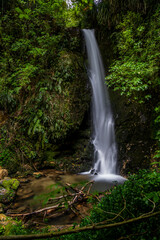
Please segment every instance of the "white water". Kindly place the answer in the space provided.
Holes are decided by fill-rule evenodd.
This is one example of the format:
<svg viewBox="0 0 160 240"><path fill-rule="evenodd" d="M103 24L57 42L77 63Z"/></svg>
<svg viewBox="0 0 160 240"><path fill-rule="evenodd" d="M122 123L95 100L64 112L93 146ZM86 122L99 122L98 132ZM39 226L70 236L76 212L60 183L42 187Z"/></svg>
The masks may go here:
<svg viewBox="0 0 160 240"><path fill-rule="evenodd" d="M94 156L94 165L93 167L94 171L105 177L108 174L112 174L112 176L117 173L117 148L115 138L114 125L114 121L110 103L109 96L105 83L104 84L105 78L104 69L100 53L93 30L83 29L87 50L88 55L89 65L88 73L92 88L93 95L92 98L92 107L93 129L93 134Z"/></svg>

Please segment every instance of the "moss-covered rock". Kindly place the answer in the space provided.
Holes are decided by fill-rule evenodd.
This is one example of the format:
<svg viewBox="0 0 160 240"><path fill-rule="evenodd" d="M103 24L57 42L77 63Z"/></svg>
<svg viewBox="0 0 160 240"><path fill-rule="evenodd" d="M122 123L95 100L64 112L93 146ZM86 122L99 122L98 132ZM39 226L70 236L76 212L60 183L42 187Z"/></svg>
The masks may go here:
<svg viewBox="0 0 160 240"><path fill-rule="evenodd" d="M0 182L0 186L2 186L7 189L9 190L10 189L17 190L19 186L20 183L19 182L17 179L11 179L7 178L9 179L4 179L4 180Z"/></svg>
<svg viewBox="0 0 160 240"><path fill-rule="evenodd" d="M12 201L13 201L13 200L15 196L15 191L12 189L6 189L2 187L0 187L0 203L5 203L3 204L8 203Z"/></svg>
<svg viewBox="0 0 160 240"><path fill-rule="evenodd" d="M11 202L14 198L16 193L16 191L18 188L20 183L19 182L17 179L12 179L8 178L8 179L1 180L0 183L0 202L3 203L7 203Z"/></svg>

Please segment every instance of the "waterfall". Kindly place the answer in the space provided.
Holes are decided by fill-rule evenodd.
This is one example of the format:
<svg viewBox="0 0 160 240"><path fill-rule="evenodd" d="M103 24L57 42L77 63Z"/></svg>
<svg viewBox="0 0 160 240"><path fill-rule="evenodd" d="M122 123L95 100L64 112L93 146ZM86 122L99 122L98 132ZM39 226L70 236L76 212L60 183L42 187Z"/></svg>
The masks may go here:
<svg viewBox="0 0 160 240"><path fill-rule="evenodd" d="M117 168L117 148L115 138L114 126L114 122L109 96L105 82L105 76L104 69L100 53L93 30L84 29L83 31L85 39L88 56L89 63L88 74L91 84L92 88L92 107L93 129L93 134L94 156L94 162L93 171L97 172L103 175L110 174L116 174Z"/></svg>

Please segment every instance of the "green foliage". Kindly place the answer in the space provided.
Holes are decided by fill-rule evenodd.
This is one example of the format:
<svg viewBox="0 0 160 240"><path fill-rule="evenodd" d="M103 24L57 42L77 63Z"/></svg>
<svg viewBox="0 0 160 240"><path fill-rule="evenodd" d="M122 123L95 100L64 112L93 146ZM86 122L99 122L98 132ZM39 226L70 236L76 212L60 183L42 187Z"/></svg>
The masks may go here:
<svg viewBox="0 0 160 240"><path fill-rule="evenodd" d="M160 159L160 127L159 129L160 123L160 102L159 102L157 107L155 108L156 116L155 122L156 130L156 138L158 141L158 149L155 156L154 157L158 159Z"/></svg>
<svg viewBox="0 0 160 240"><path fill-rule="evenodd" d="M145 1L137 0L131 0L133 1L127 0L101 0L103 1L99 1L99 3L96 8L98 9L97 11L93 11L92 16L93 20L95 17L97 22L96 25L97 27L97 24L100 28L101 26L105 27L107 26L110 30L113 26L114 28L121 20L122 22L123 15L127 13L129 11L133 11L133 12L142 14L145 15L143 16L152 14L156 7L157 7L158 3L156 0L143 0Z"/></svg>
<svg viewBox="0 0 160 240"><path fill-rule="evenodd" d="M34 228L26 228L26 227L22 222L22 221L17 220L13 220L10 218L8 218L7 220L6 218L7 224L5 225L0 226L0 235L6 236L15 235L24 235L40 233L46 233L48 232L48 228L45 228L38 230Z"/></svg>
<svg viewBox="0 0 160 240"><path fill-rule="evenodd" d="M153 15L145 19L142 14L133 12L129 12L123 17L123 21L117 26L117 32L113 34L114 38L116 35L117 47L117 59L113 63L109 70L109 74L106 78L106 82L108 86L114 89L114 91L120 91L120 93L126 95L130 101L134 101L145 104L148 104L149 108L152 109L154 118L155 118L153 130L160 145L160 133L159 129L160 117L159 101L160 81L159 69L160 55L159 49L160 47L160 38L159 34L160 30L159 18L160 8L158 7ZM159 149L155 157L159 157Z"/></svg>
<svg viewBox="0 0 160 240"><path fill-rule="evenodd" d="M156 211L160 211L160 173L155 171L149 172L145 171L140 171L139 174L130 176L128 180L122 185L117 186L112 189L111 192L103 197L99 204L94 206L90 216L82 221L81 226L85 226L89 224L98 223L102 222L105 223L111 223L118 222L126 220ZM157 217L149 218L146 222L146 220L141 221L124 226L102 230L89 232L89 231L68 236L62 238L65 239L113 239L111 240L123 238L136 239L159 239L159 222L160 218L158 215Z"/></svg>
<svg viewBox="0 0 160 240"><path fill-rule="evenodd" d="M74 0L73 2L72 0L72 5L71 5L66 13L66 26L69 27L79 27L83 28L87 25L87 21L86 18L88 14L92 9L94 4L94 0Z"/></svg>
<svg viewBox="0 0 160 240"><path fill-rule="evenodd" d="M17 133L17 129L15 129L15 125L19 124L16 122L12 122L13 126L13 130L10 125L8 127L7 123L5 126L1 127L0 138L0 166L1 166L8 169L10 174L11 173L21 169L21 165L24 164L24 158L26 158L27 159L29 163L36 158L38 154L32 143L28 141L27 137L20 135L20 133Z"/></svg>
<svg viewBox="0 0 160 240"><path fill-rule="evenodd" d="M14 150L12 153L12 148L6 147L7 144L8 146L8 132L6 128L5 127L1 127L0 140L0 165L3 167L8 167L6 166L10 165L12 170L15 168L17 168L17 164L18 165L16 161L14 161L14 156L15 158Z"/></svg>
<svg viewBox="0 0 160 240"><path fill-rule="evenodd" d="M16 0L8 12L3 13L1 20L0 35L1 54L0 59L0 108L7 116L4 127L0 131L1 138L0 153L0 164L7 166L12 162L13 169L17 170L17 166L26 161L30 163L35 160L42 157L44 151L52 149L52 145L59 141L63 141L70 130L74 130L78 128L82 121L84 113L87 107L87 102L85 85L85 81L83 61L79 54L80 48L79 32L66 28L67 22L67 14L73 11L78 11L79 7L77 2L77 10L67 7L65 0L51 0L47 1L43 0L28 1L22 0ZM75 24L71 21L68 26L72 28ZM85 0L81 5L88 4ZM78 25L78 16L76 21Z"/></svg>
<svg viewBox="0 0 160 240"><path fill-rule="evenodd" d="M28 8L29 7L26 1L17 1L17 7L11 11L13 16L5 15L2 19L1 45L3 48L1 59L1 93L7 89L13 94L18 94L24 87L27 90L31 81L35 76L38 78L38 75L44 73L44 68L48 67L50 59L57 46L59 42L59 37L58 32L55 37L55 33L57 28L62 26L63 18L62 9L64 12L65 6L63 7L64 0L62 0L57 3L52 0L47 2L39 0L36 4L36 8L32 9L32 7ZM19 33L18 38L17 37L17 32Z"/></svg>
<svg viewBox="0 0 160 240"><path fill-rule="evenodd" d="M150 164L153 165L153 166L155 169L158 169L158 171L160 171L160 162L153 162ZM153 157L158 158L160 157L160 155L158 155L158 151L156 156ZM158 156L157 156L158 155Z"/></svg>
<svg viewBox="0 0 160 240"><path fill-rule="evenodd" d="M159 37L158 33L160 29L159 23L157 24L159 8L156 13L153 17L151 21L149 26L143 22L143 18L138 14L130 12L125 16L123 21L118 27L121 31L117 34L118 43L117 48L118 46L119 58L113 64L113 65L110 69L110 74L106 77L107 83L110 87L113 86L115 91L120 89L121 94L125 94L128 96L132 96L135 100L139 100L139 102L143 102L153 97L155 93L154 90L157 91L157 86L159 89L159 76L158 72L159 66L158 60L160 56L159 51ZM153 28L152 25L154 25L154 30Z"/></svg>
<svg viewBox="0 0 160 240"><path fill-rule="evenodd" d="M0 227L0 235L6 235L4 236L15 234L13 235L25 234L23 235L27 234L27 231L21 221L15 221L14 219L14 222L9 219L8 218L8 223L5 227L3 226Z"/></svg>

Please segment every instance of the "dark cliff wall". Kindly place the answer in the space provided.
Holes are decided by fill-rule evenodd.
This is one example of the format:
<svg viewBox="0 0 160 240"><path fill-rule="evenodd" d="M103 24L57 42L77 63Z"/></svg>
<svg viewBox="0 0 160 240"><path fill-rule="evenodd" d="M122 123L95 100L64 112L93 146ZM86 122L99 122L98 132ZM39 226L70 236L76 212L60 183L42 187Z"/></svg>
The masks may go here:
<svg viewBox="0 0 160 240"><path fill-rule="evenodd" d="M115 119L115 128L116 136L118 147L118 160L119 170L122 175L126 175L130 172L132 173L137 171L143 168L149 168L150 166L152 154L154 147L155 142L153 139L153 131L152 126L153 120L152 118L153 108L151 105L143 104L138 104L133 100L121 95L118 91L115 92L109 89L110 96L114 115ZM112 42L109 33L104 34L97 32L97 39L99 40L99 44L107 76L108 70L110 65L116 57L113 40Z"/></svg>

